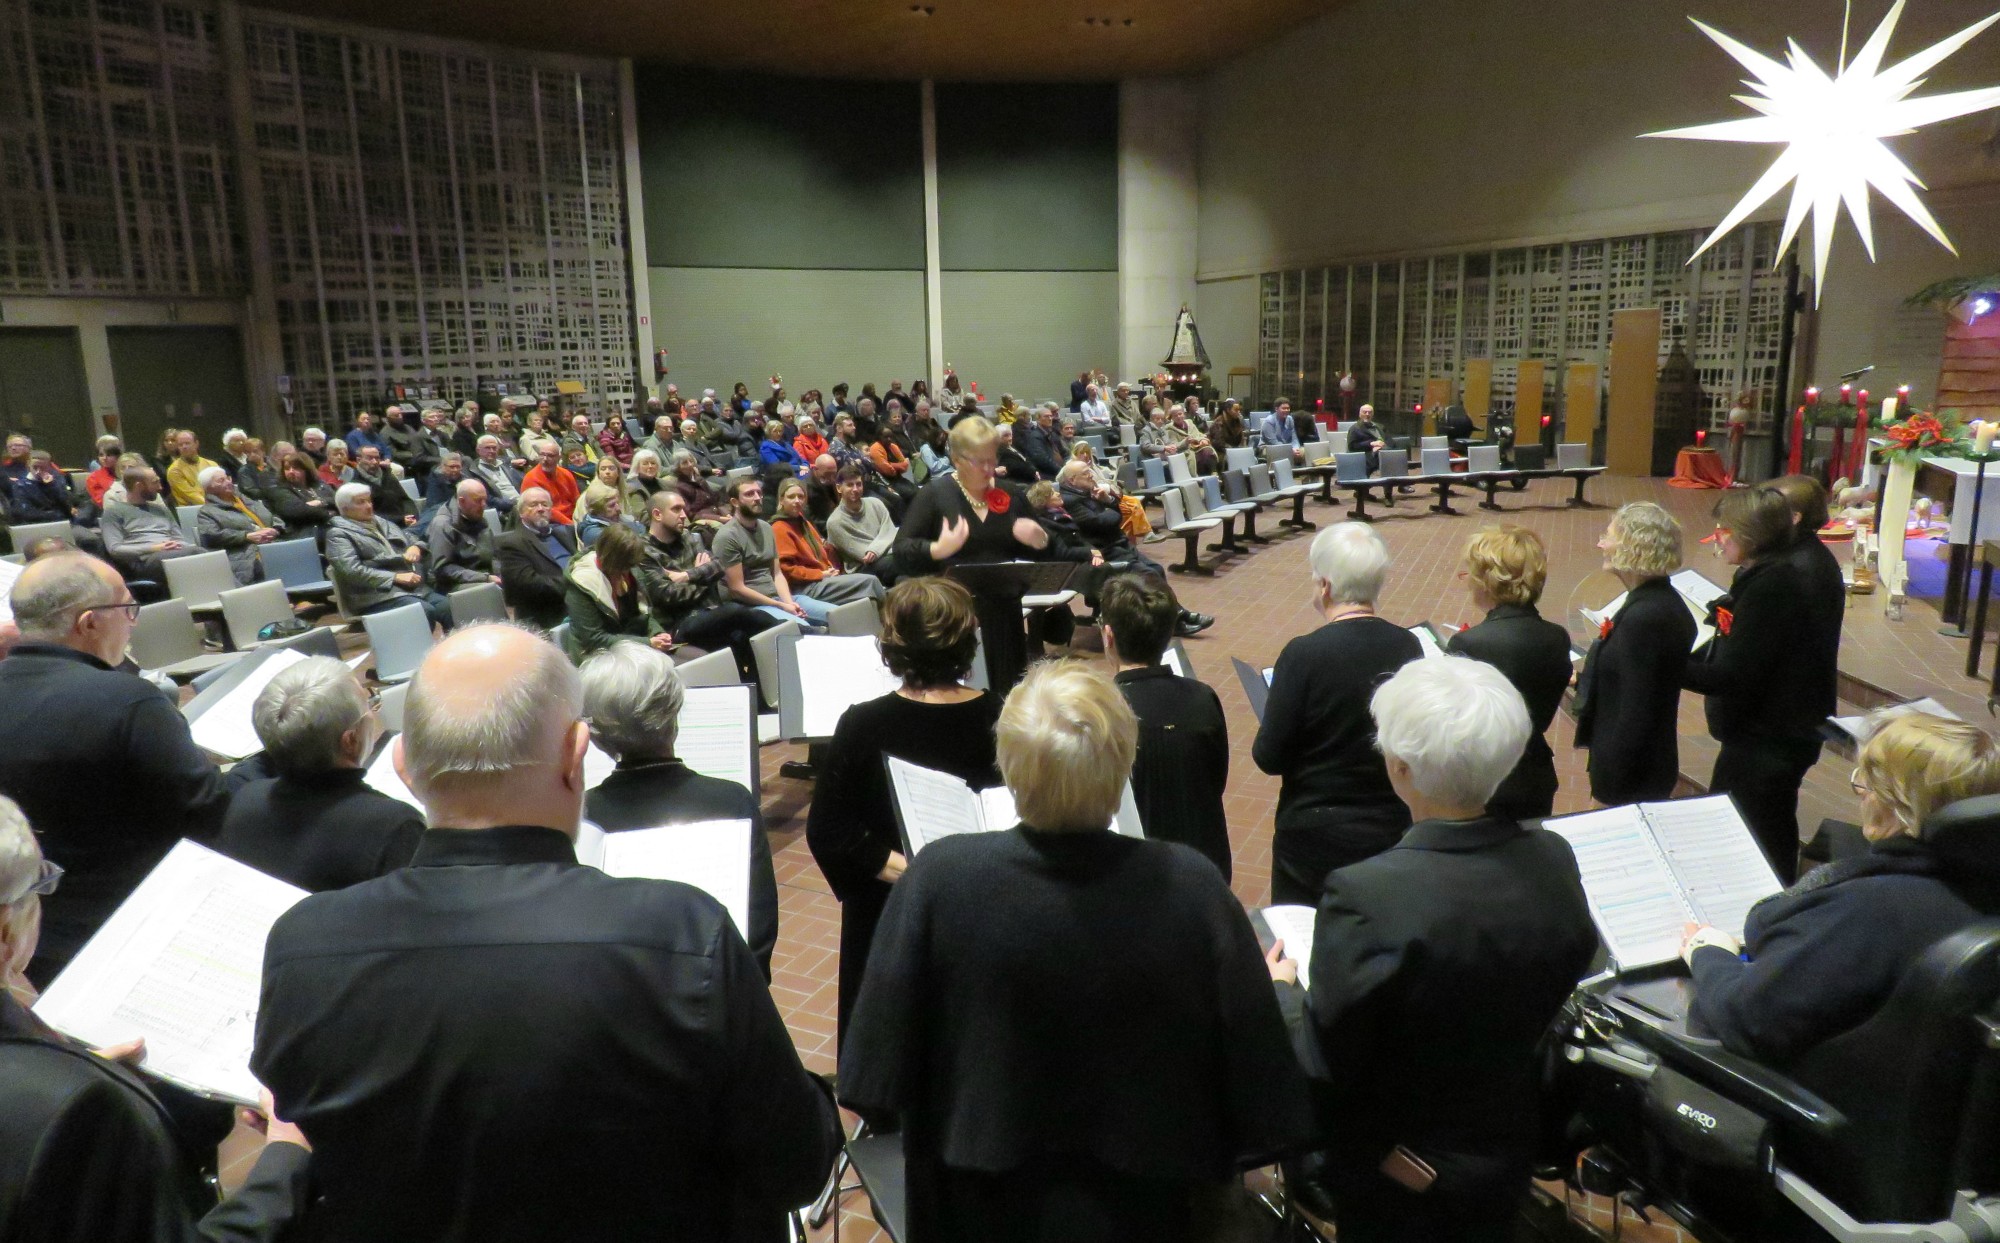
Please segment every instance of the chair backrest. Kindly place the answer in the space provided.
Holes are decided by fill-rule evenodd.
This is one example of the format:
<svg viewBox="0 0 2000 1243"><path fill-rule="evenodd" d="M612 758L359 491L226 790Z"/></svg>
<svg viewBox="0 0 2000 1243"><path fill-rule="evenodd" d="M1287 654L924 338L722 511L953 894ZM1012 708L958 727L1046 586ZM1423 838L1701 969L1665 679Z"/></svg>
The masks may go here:
<svg viewBox="0 0 2000 1243"><path fill-rule="evenodd" d="M218 597L231 645L241 651L258 645L258 632L267 624L289 620L295 615L283 581L272 579L249 586L222 591Z"/></svg>
<svg viewBox="0 0 2000 1243"><path fill-rule="evenodd" d="M1835 1106L1849 1122L1831 1141L1782 1155L1803 1176L1863 1221L1932 1222L1948 1216L1954 1192L1962 1188L1989 1194L2000 1190L2000 1151L1992 1137L1996 1105L2000 1103L2000 1053L1991 1047L1988 1023L2000 1008L2000 920L1988 920L1964 928L1929 948L1907 971L1885 1005L1868 1020L1807 1052L1791 1070L1797 1082Z"/></svg>
<svg viewBox="0 0 2000 1243"><path fill-rule="evenodd" d="M415 479L404 477L399 480L401 488L410 500L414 502L422 502L422 497Z"/></svg>
<svg viewBox="0 0 2000 1243"><path fill-rule="evenodd" d="M1359 420L1336 420L1335 427L1338 432L1345 433L1351 429Z"/></svg>
<svg viewBox="0 0 2000 1243"><path fill-rule="evenodd" d="M1525 471L1540 471L1546 467L1546 449L1542 444L1516 445L1513 451L1513 461L1515 469Z"/></svg>
<svg viewBox="0 0 2000 1243"><path fill-rule="evenodd" d="M740 683L741 677L732 651L725 647L678 664L676 671L685 687L706 687L735 685Z"/></svg>
<svg viewBox="0 0 2000 1243"><path fill-rule="evenodd" d="M1199 483L1190 480L1176 484L1174 490L1181 495L1184 510L1190 519L1198 519L1208 516L1208 507L1205 502L1202 489Z"/></svg>
<svg viewBox="0 0 2000 1243"><path fill-rule="evenodd" d="M38 541L52 537L60 539L74 547L76 543L74 529L69 522L55 521L42 523L21 524L11 527L11 535L15 552L24 555Z"/></svg>
<svg viewBox="0 0 2000 1243"><path fill-rule="evenodd" d="M1500 451L1498 445L1475 445L1468 448L1468 471L1472 473L1486 473L1501 470Z"/></svg>
<svg viewBox="0 0 2000 1243"><path fill-rule="evenodd" d="M1590 465L1590 445L1575 443L1563 443L1556 446L1556 464L1558 469L1564 470L1586 468Z"/></svg>
<svg viewBox="0 0 2000 1243"><path fill-rule="evenodd" d="M1322 432L1322 442L1326 448L1322 456L1330 455L1348 451L1350 447L1348 432L1343 428Z"/></svg>
<svg viewBox="0 0 2000 1243"><path fill-rule="evenodd" d="M328 582L325 566L314 540L309 538L275 540L263 547L260 558L267 574L288 588L300 588L324 585Z"/></svg>
<svg viewBox="0 0 2000 1243"><path fill-rule="evenodd" d="M504 534L503 515L498 509L489 507L484 512L484 520L490 532L496 537Z"/></svg>
<svg viewBox="0 0 2000 1243"><path fill-rule="evenodd" d="M1387 449L1378 451L1378 473L1385 478L1395 478L1407 475L1409 465L1407 449Z"/></svg>
<svg viewBox="0 0 2000 1243"><path fill-rule="evenodd" d="M573 660L577 660L577 653L571 649L570 638L571 628L569 623L566 621L559 624L548 632L549 641Z"/></svg>
<svg viewBox="0 0 2000 1243"><path fill-rule="evenodd" d="M1146 488L1150 489L1163 488L1167 482L1166 467L1159 458L1146 458L1142 463Z"/></svg>
<svg viewBox="0 0 2000 1243"><path fill-rule="evenodd" d="M1252 495L1261 496L1268 495L1274 492L1269 465L1260 464L1251 467L1247 473L1249 489Z"/></svg>
<svg viewBox="0 0 2000 1243"><path fill-rule="evenodd" d="M1263 448L1262 452L1266 461L1274 464L1281 460L1288 462L1292 460L1292 447L1288 445L1270 445Z"/></svg>
<svg viewBox="0 0 2000 1243"><path fill-rule="evenodd" d="M1420 473L1427 476L1446 475L1452 472L1451 453L1447 447L1425 447L1420 454Z"/></svg>
<svg viewBox="0 0 2000 1243"><path fill-rule="evenodd" d="M1128 492L1136 491L1138 487L1138 475L1132 458L1128 456L1119 460L1116 473L1121 488Z"/></svg>
<svg viewBox="0 0 2000 1243"><path fill-rule="evenodd" d="M383 688L380 692L378 714L384 726L388 731L400 733L404 728L404 712L410 684L406 682Z"/></svg>
<svg viewBox="0 0 2000 1243"><path fill-rule="evenodd" d="M1335 481L1342 483L1357 482L1368 478L1367 454L1363 452L1349 452L1335 455ZM1275 463L1281 480L1291 476L1289 460Z"/></svg>
<svg viewBox="0 0 2000 1243"><path fill-rule="evenodd" d="M621 420L630 439L636 443L645 439L651 429L646 427L637 417L626 416Z"/></svg>
<svg viewBox="0 0 2000 1243"><path fill-rule="evenodd" d="M185 600L170 599L142 606L132 634L129 652L142 669L151 670L164 668L203 654L203 629L197 626Z"/></svg>
<svg viewBox="0 0 2000 1243"><path fill-rule="evenodd" d="M1287 489L1297 486L1292 464L1288 458L1270 464L1270 468L1273 472L1278 489ZM1365 455L1362 455L1362 461L1359 468L1362 473L1360 477L1365 477ZM1335 464L1338 472L1338 457Z"/></svg>
<svg viewBox="0 0 2000 1243"><path fill-rule="evenodd" d="M1221 482L1215 475L1200 476L1196 481L1201 490L1204 504L1208 509L1217 509L1226 503Z"/></svg>
<svg viewBox="0 0 2000 1243"><path fill-rule="evenodd" d="M1420 438L1420 450L1444 449L1448 448L1448 438L1441 435L1425 436Z"/></svg>
<svg viewBox="0 0 2000 1243"><path fill-rule="evenodd" d="M454 629L482 621L508 621L502 588L497 584L485 583L462 587L450 593L448 597Z"/></svg>
<svg viewBox="0 0 2000 1243"><path fill-rule="evenodd" d="M1232 504L1251 500L1250 482L1244 470L1230 470L1222 477L1226 500Z"/></svg>
<svg viewBox="0 0 2000 1243"><path fill-rule="evenodd" d="M433 644L430 621L425 611L414 598L408 604L365 616L362 620L374 653L376 678L385 682L405 680L412 676Z"/></svg>
<svg viewBox="0 0 2000 1243"><path fill-rule="evenodd" d="M880 635L882 630L880 611L875 601L871 599L864 599L837 606L830 610L824 623L830 635L843 636Z"/></svg>
<svg viewBox="0 0 2000 1243"><path fill-rule="evenodd" d="M1256 464L1256 453L1245 445L1225 448L1225 465L1229 470L1246 471Z"/></svg>
<svg viewBox="0 0 2000 1243"><path fill-rule="evenodd" d="M1188 517L1180 488L1170 488L1160 494L1165 516L1165 522L1169 529L1183 524L1188 521Z"/></svg>
<svg viewBox="0 0 2000 1243"><path fill-rule="evenodd" d="M752 636L750 641L760 689L766 705L774 710L778 706L780 680L779 676L778 639L790 629L803 630L803 624L794 619L788 623L769 628Z"/></svg>
<svg viewBox="0 0 2000 1243"><path fill-rule="evenodd" d="M1184 483L1195 477L1186 453L1175 453L1164 456L1169 480L1176 484Z"/></svg>
<svg viewBox="0 0 2000 1243"><path fill-rule="evenodd" d="M1301 451L1304 460L1308 463L1315 463L1335 455L1335 450L1329 442L1322 440L1316 440L1300 445Z"/></svg>
<svg viewBox="0 0 2000 1243"><path fill-rule="evenodd" d="M162 563L166 576L169 595L184 600L191 608L218 604L220 592L235 588L237 584L229 563L227 551L217 550L184 556L165 558Z"/></svg>
<svg viewBox="0 0 2000 1243"><path fill-rule="evenodd" d="M1122 445L1128 448L1136 448L1138 444L1138 426L1133 423L1121 423L1119 427L1119 438Z"/></svg>

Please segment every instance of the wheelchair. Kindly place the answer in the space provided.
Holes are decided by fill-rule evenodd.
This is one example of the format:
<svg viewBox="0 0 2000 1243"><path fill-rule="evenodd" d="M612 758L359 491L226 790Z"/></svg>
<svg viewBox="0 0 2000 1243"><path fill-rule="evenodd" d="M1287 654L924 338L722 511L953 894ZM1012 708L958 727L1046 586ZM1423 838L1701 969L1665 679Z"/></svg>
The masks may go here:
<svg viewBox="0 0 2000 1243"><path fill-rule="evenodd" d="M1989 1243L2000 1240L2000 918L1963 928L1919 956L1879 1012L1780 1070L1735 1055L1686 1026L1686 979L1612 980L1586 984L1574 994L1554 1034L1549 1114L1568 1121L1557 1152L1578 1154L1565 1175L1572 1184L1641 1209L1659 1209L1706 1243ZM1941 843L1956 834L2000 832L2000 795L1946 806L1924 823L1923 837Z"/></svg>

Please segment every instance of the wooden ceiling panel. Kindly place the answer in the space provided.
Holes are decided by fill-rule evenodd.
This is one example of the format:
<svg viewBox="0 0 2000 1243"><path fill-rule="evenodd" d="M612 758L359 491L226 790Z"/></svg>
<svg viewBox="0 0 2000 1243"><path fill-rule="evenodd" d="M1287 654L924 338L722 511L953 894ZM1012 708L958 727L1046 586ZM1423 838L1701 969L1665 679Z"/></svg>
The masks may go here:
<svg viewBox="0 0 2000 1243"><path fill-rule="evenodd" d="M415 5L398 0L263 0L270 7L314 17L529 48L783 74L840 78L1045 81L1110 80L1200 71L1334 7L1340 0L567 0L441 0Z"/></svg>

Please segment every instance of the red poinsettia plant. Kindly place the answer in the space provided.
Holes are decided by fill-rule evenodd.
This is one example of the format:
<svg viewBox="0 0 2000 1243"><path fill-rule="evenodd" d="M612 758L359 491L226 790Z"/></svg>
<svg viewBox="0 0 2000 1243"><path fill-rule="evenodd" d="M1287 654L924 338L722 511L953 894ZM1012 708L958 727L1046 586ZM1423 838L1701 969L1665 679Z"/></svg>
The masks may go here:
<svg viewBox="0 0 2000 1243"><path fill-rule="evenodd" d="M1890 461L1914 461L1925 456L1961 456L1971 448L1962 421L1953 411L1938 413L1912 410L1907 417L1882 427L1881 434L1889 443L1883 452Z"/></svg>

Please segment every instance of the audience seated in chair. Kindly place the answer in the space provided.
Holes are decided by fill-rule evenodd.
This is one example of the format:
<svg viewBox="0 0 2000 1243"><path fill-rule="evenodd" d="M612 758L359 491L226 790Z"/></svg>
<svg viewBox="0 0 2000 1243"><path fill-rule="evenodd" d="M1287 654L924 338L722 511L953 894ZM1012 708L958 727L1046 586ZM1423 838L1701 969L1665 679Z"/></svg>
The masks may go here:
<svg viewBox="0 0 2000 1243"><path fill-rule="evenodd" d="M646 552L644 539L626 527L606 528L595 547L581 551L571 558L566 573L565 603L569 652L579 662L622 640L646 643L665 653L673 639L657 625L634 571Z"/></svg>
<svg viewBox="0 0 2000 1243"><path fill-rule="evenodd" d="M777 515L771 525L777 546L778 572L784 577L794 600L799 602L813 622L822 624L833 606L863 600L881 600L885 586L879 576L863 573L841 573L832 553L806 514L805 486L795 479L780 483Z"/></svg>
<svg viewBox="0 0 2000 1243"><path fill-rule="evenodd" d="M403 529L374 515L372 490L363 482L343 484L336 493L337 518L330 524L326 546L328 570L348 610L355 616L377 613L415 601L422 606L433 626L449 629L452 623L448 600L435 589L426 562L426 548Z"/></svg>
<svg viewBox="0 0 2000 1243"><path fill-rule="evenodd" d="M185 532L160 498L160 480L153 468L137 464L126 467L122 481L125 498L109 500L99 524L108 555L127 579L162 583L165 577L161 562L166 559L194 555L202 550L187 545Z"/></svg>
<svg viewBox="0 0 2000 1243"><path fill-rule="evenodd" d="M552 630L566 619L566 569L578 550L574 529L551 521L549 495L538 488L520 494L516 515L518 524L495 539L494 556L506 603L516 619L546 631Z"/></svg>
<svg viewBox="0 0 2000 1243"><path fill-rule="evenodd" d="M251 585L265 576L257 550L283 534L282 524L262 502L241 496L235 481L222 466L214 466L203 470L199 481L206 499L196 516L196 532L204 549L227 551L232 574L239 585Z"/></svg>
<svg viewBox="0 0 2000 1243"><path fill-rule="evenodd" d="M494 535L485 518L487 497L484 484L477 479L461 478L455 485L450 502L436 513L425 533L434 577L439 589L448 593L461 587L500 583L495 564Z"/></svg>
<svg viewBox="0 0 2000 1243"><path fill-rule="evenodd" d="M582 664L585 712L591 723L594 742L617 761L616 769L590 790L585 803L585 817L607 833L720 820L747 820L750 824L749 927L742 931L767 980L779 932L779 904L773 864L760 807L750 790L737 783L697 773L674 754L685 691L671 657L639 643L614 643Z"/></svg>
<svg viewBox="0 0 2000 1243"><path fill-rule="evenodd" d="M810 1199L825 1181L839 1140L836 1115L821 1086L804 1070L750 950L719 902L687 884L610 877L575 860L589 734L579 673L551 643L520 627L488 622L447 638L429 654L413 680L393 761L430 823L409 867L393 876L306 898L277 921L268 942L252 1069L314 1145L318 1194L306 1222L314 1237L451 1239L514 1243L562 1238L781 1238L786 1211Z"/></svg>
<svg viewBox="0 0 2000 1243"><path fill-rule="evenodd" d="M374 702L353 671L337 658L313 655L282 670L257 694L251 720L275 776L236 786L213 845L219 851L311 893L337 889L386 874L408 863L424 827L422 813L408 804L365 785L365 769L385 731Z"/></svg>

